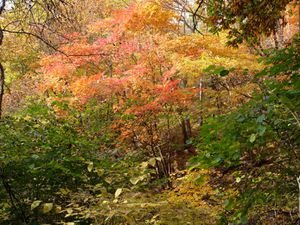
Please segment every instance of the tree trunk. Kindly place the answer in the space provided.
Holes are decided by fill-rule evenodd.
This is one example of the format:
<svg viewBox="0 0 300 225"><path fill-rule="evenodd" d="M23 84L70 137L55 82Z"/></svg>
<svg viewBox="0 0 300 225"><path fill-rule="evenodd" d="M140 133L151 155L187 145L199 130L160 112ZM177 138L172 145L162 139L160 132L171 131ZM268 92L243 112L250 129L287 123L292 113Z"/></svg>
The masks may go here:
<svg viewBox="0 0 300 225"><path fill-rule="evenodd" d="M4 92L5 76L3 65L0 62L0 119L2 118L3 108L3 102Z"/></svg>
<svg viewBox="0 0 300 225"><path fill-rule="evenodd" d="M185 145L188 139L188 136L186 126L185 121L183 118L181 121L182 132L183 138L183 145Z"/></svg>
<svg viewBox="0 0 300 225"><path fill-rule="evenodd" d="M182 119L181 122L182 131L183 139L183 144L184 146L188 143L187 142L190 138L192 133L191 128L191 124L189 119Z"/></svg>
<svg viewBox="0 0 300 225"><path fill-rule="evenodd" d="M273 33L274 44L276 49L280 48L279 47L278 39L277 38L277 34L275 30ZM278 29L279 28L275 29L278 30Z"/></svg>
<svg viewBox="0 0 300 225"><path fill-rule="evenodd" d="M5 77L4 68L1 62L0 63L0 118L1 120L3 109L3 103L4 91ZM1 2L0 9L0 16L1 16L4 10L6 2L6 0L2 0ZM3 30L0 26L0 46L2 45L3 41L4 33L3 35Z"/></svg>
<svg viewBox="0 0 300 225"><path fill-rule="evenodd" d="M187 132L188 138L189 139L192 135L192 131L190 119L187 119L185 120Z"/></svg>

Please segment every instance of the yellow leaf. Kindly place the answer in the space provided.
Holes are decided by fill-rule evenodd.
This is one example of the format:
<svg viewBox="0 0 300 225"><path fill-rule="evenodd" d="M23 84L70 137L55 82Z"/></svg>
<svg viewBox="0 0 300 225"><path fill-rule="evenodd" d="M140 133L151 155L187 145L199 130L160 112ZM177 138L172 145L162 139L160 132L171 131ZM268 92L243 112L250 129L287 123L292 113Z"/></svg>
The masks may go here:
<svg viewBox="0 0 300 225"><path fill-rule="evenodd" d="M74 211L70 208L67 209L68 214L70 214Z"/></svg>
<svg viewBox="0 0 300 225"><path fill-rule="evenodd" d="M53 207L53 203L45 203L43 206L43 213L47 213L51 211Z"/></svg>
<svg viewBox="0 0 300 225"><path fill-rule="evenodd" d="M108 177L104 179L108 184L111 184L113 180L111 179L113 178Z"/></svg>
<svg viewBox="0 0 300 225"><path fill-rule="evenodd" d="M115 198L118 198L121 194L123 190L121 189L123 188L118 188L115 193Z"/></svg>
<svg viewBox="0 0 300 225"><path fill-rule="evenodd" d="M93 169L93 162L90 162L87 168L90 173Z"/></svg>
<svg viewBox="0 0 300 225"><path fill-rule="evenodd" d="M55 208L55 213L58 213L56 214L61 213L62 208L60 207L62 206L57 205Z"/></svg>
<svg viewBox="0 0 300 225"><path fill-rule="evenodd" d="M140 180L140 178L138 177L132 177L130 180L130 182L134 185L136 185Z"/></svg>
<svg viewBox="0 0 300 225"><path fill-rule="evenodd" d="M31 210L32 210L38 207L42 201L38 200L36 201L34 201L31 205Z"/></svg>

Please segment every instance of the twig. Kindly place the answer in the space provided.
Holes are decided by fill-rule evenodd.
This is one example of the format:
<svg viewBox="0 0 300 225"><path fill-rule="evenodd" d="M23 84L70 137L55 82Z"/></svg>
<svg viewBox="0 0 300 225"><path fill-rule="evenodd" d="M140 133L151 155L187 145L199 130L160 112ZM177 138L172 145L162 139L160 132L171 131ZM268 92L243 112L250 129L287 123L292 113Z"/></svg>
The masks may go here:
<svg viewBox="0 0 300 225"><path fill-rule="evenodd" d="M299 195L298 200L299 202L298 215L300 219L300 175L298 178L297 176L297 180L299 191Z"/></svg>

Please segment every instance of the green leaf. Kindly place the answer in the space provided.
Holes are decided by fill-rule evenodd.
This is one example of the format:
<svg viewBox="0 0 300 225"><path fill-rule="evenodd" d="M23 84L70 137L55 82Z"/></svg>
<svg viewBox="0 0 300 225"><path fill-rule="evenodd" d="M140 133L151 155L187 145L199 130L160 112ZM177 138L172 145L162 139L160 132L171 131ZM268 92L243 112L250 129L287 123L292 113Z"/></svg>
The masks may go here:
<svg viewBox="0 0 300 225"><path fill-rule="evenodd" d="M220 72L220 76L227 76L229 74L229 70L223 70Z"/></svg>
<svg viewBox="0 0 300 225"><path fill-rule="evenodd" d="M215 65L211 65L209 66L205 69L202 71L206 72L210 72L216 68L216 66Z"/></svg>
<svg viewBox="0 0 300 225"><path fill-rule="evenodd" d="M255 120L259 123L262 123L265 119L265 115L261 115Z"/></svg>
<svg viewBox="0 0 300 225"><path fill-rule="evenodd" d="M225 209L230 211L231 209L232 211L232 207L233 208L235 204L232 198L228 199L227 198L223 204L225 207Z"/></svg>
<svg viewBox="0 0 300 225"><path fill-rule="evenodd" d="M250 138L249 139L250 142L253 143L255 142L256 138L256 134L251 134Z"/></svg>
<svg viewBox="0 0 300 225"><path fill-rule="evenodd" d="M200 186L201 186L205 183L206 179L206 175L204 174L199 175L196 179L195 182L195 183Z"/></svg>
<svg viewBox="0 0 300 225"><path fill-rule="evenodd" d="M156 159L154 158L152 158L148 161L149 165L150 165L154 167L155 167L156 163Z"/></svg>
<svg viewBox="0 0 300 225"><path fill-rule="evenodd" d="M246 68L246 69L243 70L243 75L248 75L249 71L250 70Z"/></svg>
<svg viewBox="0 0 300 225"><path fill-rule="evenodd" d="M30 157L35 160L39 159L39 156L35 154L34 154Z"/></svg>
<svg viewBox="0 0 300 225"><path fill-rule="evenodd" d="M191 139L187 140L186 143L187 145L191 145L193 143Z"/></svg>
<svg viewBox="0 0 300 225"><path fill-rule="evenodd" d="M260 126L258 127L259 135L262 136L263 136L266 130L266 127L264 126Z"/></svg>
<svg viewBox="0 0 300 225"><path fill-rule="evenodd" d="M36 208L40 205L42 201L40 200L36 200L38 201L34 201L31 205L31 210L35 209Z"/></svg>

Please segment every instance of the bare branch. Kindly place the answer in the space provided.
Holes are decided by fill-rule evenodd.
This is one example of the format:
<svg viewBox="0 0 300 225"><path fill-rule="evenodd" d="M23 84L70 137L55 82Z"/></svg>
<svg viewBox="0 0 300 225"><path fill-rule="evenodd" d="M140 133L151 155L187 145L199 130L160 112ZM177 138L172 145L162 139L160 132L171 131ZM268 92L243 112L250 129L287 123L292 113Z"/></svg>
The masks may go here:
<svg viewBox="0 0 300 225"><path fill-rule="evenodd" d="M197 27L198 23L196 20L196 18L197 14L201 7L204 1L205 0L201 0L198 5L195 11L195 13L194 11L192 16L193 18L193 23L194 27L193 27L195 31L198 31L196 32L201 33L198 29Z"/></svg>
<svg viewBox="0 0 300 225"><path fill-rule="evenodd" d="M103 56L107 55L103 53L99 53L83 54L69 54L61 50L56 46L52 44L44 38L43 37L38 35L31 32L26 31L22 30L16 31L11 30L3 29L3 32L11 33L13 34L26 35L34 37L39 40L50 48L56 52L57 52L67 57L80 57L99 56Z"/></svg>
<svg viewBox="0 0 300 225"><path fill-rule="evenodd" d="M6 4L6 0L1 0L0 11L0 16L4 10Z"/></svg>

